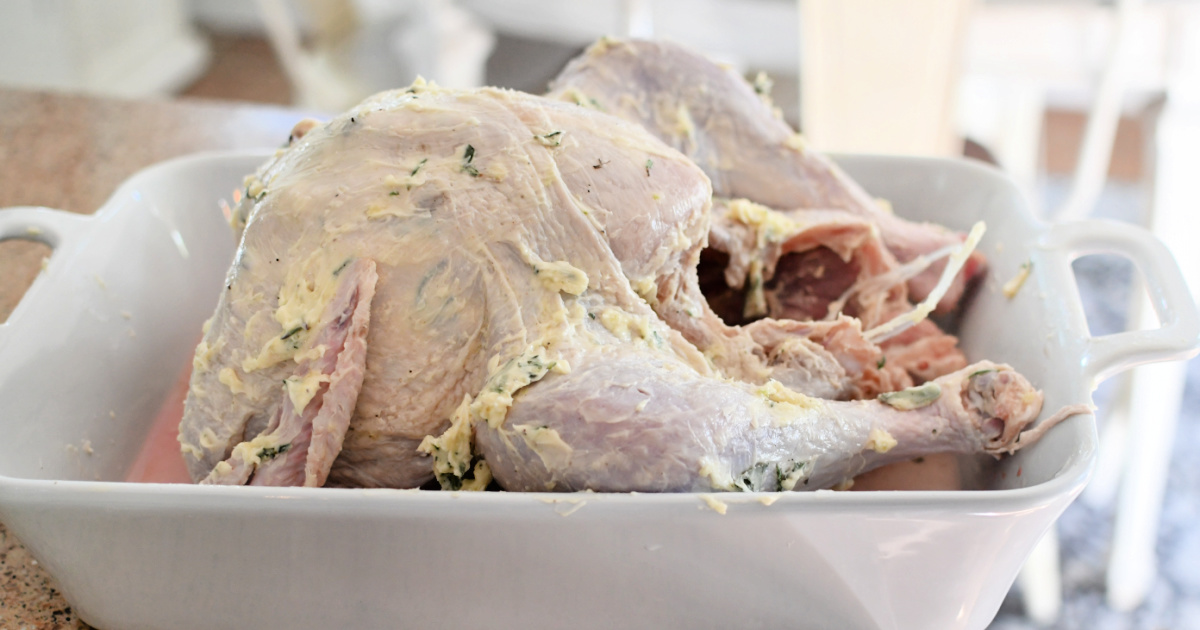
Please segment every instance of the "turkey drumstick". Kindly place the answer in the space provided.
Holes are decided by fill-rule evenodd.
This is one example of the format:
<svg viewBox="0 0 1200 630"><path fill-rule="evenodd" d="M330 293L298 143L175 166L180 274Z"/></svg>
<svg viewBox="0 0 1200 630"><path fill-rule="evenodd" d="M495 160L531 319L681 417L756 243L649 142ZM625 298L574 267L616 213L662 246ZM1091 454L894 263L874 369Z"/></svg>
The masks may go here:
<svg viewBox="0 0 1200 630"><path fill-rule="evenodd" d="M999 452L1006 450L1041 410L1042 397L1026 380L1007 366L979 363L916 388L896 393L892 405L877 400L844 402L816 399L778 388L716 382L666 368L666 363L620 349L593 358L571 374L550 376L519 398L502 426L476 425L478 445L496 479L508 490L541 491L767 491L829 488L884 464L933 453Z"/></svg>

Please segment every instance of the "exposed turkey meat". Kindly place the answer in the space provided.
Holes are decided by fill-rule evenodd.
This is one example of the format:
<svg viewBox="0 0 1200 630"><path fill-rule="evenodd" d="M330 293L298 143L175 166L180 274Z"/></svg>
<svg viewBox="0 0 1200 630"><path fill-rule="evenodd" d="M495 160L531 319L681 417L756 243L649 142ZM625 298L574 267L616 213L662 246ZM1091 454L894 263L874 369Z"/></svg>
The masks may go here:
<svg viewBox="0 0 1200 630"><path fill-rule="evenodd" d="M766 314L776 318L800 320L831 320L843 312L856 318L868 329L898 316L910 308L903 282L888 278L902 270L882 242L873 224L866 218L843 211L821 210L797 210L777 212L745 200L719 200L713 207L710 248L727 255L723 287L715 287L716 293L726 290L744 294L744 298L718 297L723 303L743 304L742 317ZM954 336L946 334L928 319L880 345L887 364L921 383L962 368L967 364ZM907 385L895 374L889 379L871 385L858 380L854 397L861 397Z"/></svg>
<svg viewBox="0 0 1200 630"><path fill-rule="evenodd" d="M875 394L907 384L904 372L881 365L879 348L864 340L859 321L846 318L823 322L761 320L747 327L724 326L698 291L696 265L709 231L711 186L696 164L630 123L575 105L501 90L449 91L418 84L408 90L383 93L304 135L247 181L246 197L234 216L242 238L214 316L197 351L180 439L192 477L212 482L415 487L437 475L445 487L485 486L492 468L505 489L663 490L817 488L835 484L862 470L921 452L994 452L1010 450L1041 409L1041 395L1009 368L984 363L880 401L840 402L816 399Z"/></svg>
<svg viewBox="0 0 1200 630"><path fill-rule="evenodd" d="M743 199L718 200L714 204L709 246L729 256L724 278L730 288L746 292L743 317L773 316L815 321L840 312L856 317L868 328L878 325L909 305L903 283L899 282L871 291L850 291L857 283L892 271L899 265L883 244L873 223L866 217L838 210L797 210L778 212Z"/></svg>

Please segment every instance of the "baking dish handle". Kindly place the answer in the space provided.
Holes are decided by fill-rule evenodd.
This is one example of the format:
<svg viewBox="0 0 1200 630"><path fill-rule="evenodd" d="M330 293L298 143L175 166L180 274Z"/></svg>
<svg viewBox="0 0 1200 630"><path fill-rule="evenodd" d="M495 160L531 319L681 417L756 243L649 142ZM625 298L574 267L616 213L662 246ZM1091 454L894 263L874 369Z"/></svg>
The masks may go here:
<svg viewBox="0 0 1200 630"><path fill-rule="evenodd" d="M41 275L50 274L60 265L59 261L69 257L69 253L78 248L97 221L91 216L42 207L21 206L0 209L0 240L21 239L41 242L52 248L53 252L46 267L29 287L14 313L35 294ZM6 336L8 325L0 322L0 342Z"/></svg>
<svg viewBox="0 0 1200 630"><path fill-rule="evenodd" d="M1073 260L1083 255L1105 253L1119 255L1129 259L1141 273L1149 298L1160 323L1156 329L1116 333L1087 339L1082 361L1085 375L1095 384L1119 372L1145 363L1186 358L1195 354L1200 345L1200 314L1178 263L1164 244L1149 231L1136 225L1108 220L1088 220L1054 225L1043 240L1043 244L1063 257L1067 274L1074 275L1069 266Z"/></svg>

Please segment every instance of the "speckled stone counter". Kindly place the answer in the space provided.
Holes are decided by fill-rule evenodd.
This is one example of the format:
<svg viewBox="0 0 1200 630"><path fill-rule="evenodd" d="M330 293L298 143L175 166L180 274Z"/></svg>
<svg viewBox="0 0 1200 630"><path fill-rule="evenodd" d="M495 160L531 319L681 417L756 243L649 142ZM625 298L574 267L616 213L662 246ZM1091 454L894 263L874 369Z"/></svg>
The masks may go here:
<svg viewBox="0 0 1200 630"><path fill-rule="evenodd" d="M0 208L25 205L44 206L85 214L95 212L123 180L142 168L167 159L199 151L278 146L285 141L293 125L305 115L294 110L193 100L129 101L0 89ZM5 630L89 628L76 618L54 582L33 557L0 523L0 627ZM46 246L34 243L7 242L0 249L0 320L6 319L38 272Z"/></svg>

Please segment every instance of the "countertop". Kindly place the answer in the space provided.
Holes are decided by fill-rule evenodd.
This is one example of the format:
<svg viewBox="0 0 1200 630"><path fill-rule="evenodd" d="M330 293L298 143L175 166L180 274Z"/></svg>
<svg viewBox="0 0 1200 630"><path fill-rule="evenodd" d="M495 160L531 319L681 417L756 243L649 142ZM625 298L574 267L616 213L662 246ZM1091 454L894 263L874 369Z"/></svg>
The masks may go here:
<svg viewBox="0 0 1200 630"><path fill-rule="evenodd" d="M200 151L280 146L286 140L293 125L306 115L296 110L192 99L136 101L0 89L0 208L25 205L44 206L88 215L98 209L121 182L142 168L170 158ZM90 628L75 617L56 584L31 555L0 523L0 627L7 630L75 628ZM5 319L39 271L42 257L48 252L44 245L10 241L0 247L0 320Z"/></svg>

